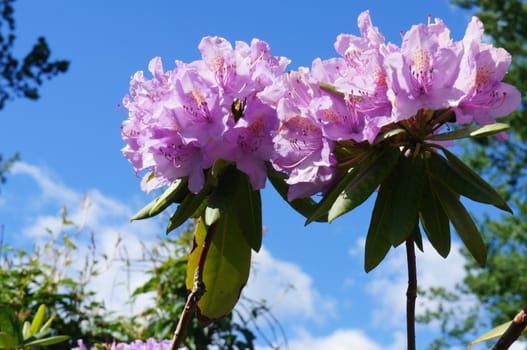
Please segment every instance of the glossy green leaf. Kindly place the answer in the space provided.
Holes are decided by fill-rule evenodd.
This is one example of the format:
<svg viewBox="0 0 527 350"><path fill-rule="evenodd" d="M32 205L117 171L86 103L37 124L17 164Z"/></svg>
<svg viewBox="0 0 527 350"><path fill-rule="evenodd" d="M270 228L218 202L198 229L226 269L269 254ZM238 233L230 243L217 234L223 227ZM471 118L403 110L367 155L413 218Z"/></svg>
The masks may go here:
<svg viewBox="0 0 527 350"><path fill-rule="evenodd" d="M430 174L441 181L455 192L466 197L478 202L490 204L505 211L512 213L512 209L507 204L495 189L467 166L458 158L453 154L445 149L442 149L447 159L443 158L439 154L432 152L429 162Z"/></svg>
<svg viewBox="0 0 527 350"><path fill-rule="evenodd" d="M253 190L248 176L238 170L234 167L229 167L222 175L219 179L218 186L210 195L205 213L205 224L209 226L220 218L223 212L227 210L237 213L237 220L234 222L243 233L248 243L256 252L260 250L262 242L262 213L260 192Z"/></svg>
<svg viewBox="0 0 527 350"><path fill-rule="evenodd" d="M208 183L213 186L217 186L221 177L223 173L233 167L233 163L224 159L220 158L219 158L215 160L213 165L210 171L207 175L207 183Z"/></svg>
<svg viewBox="0 0 527 350"><path fill-rule="evenodd" d="M14 339L15 344L22 341L22 336L21 332L20 325L13 310L9 307L4 305L0 305L0 332L6 333L8 335L3 336L5 342L10 342Z"/></svg>
<svg viewBox="0 0 527 350"><path fill-rule="evenodd" d="M376 267L384 258L391 246L397 246L409 238L413 233L417 222L419 205L423 190L424 174L424 161L419 157L400 157L394 169L386 178L381 185L376 200L367 236L366 244L365 268L367 272Z"/></svg>
<svg viewBox="0 0 527 350"><path fill-rule="evenodd" d="M424 182L424 186L423 195L420 206L420 217L423 228L426 233L429 240L432 245L441 256L446 258L450 252L451 244L451 240L450 225L448 217L445 212L430 183L430 179L428 177Z"/></svg>
<svg viewBox="0 0 527 350"><path fill-rule="evenodd" d="M289 202L287 198L287 194L289 189L289 185L285 182L287 175L278 171L273 168L271 164L267 163L267 175L269 180L273 186L283 199L294 209L299 213L305 217L309 218L317 207L317 202L310 198L300 198ZM313 221L322 222L327 222L327 215L314 219Z"/></svg>
<svg viewBox="0 0 527 350"><path fill-rule="evenodd" d="M169 220L168 226L165 233L168 233L180 226L184 223L190 218L196 216L196 212L200 211L205 209L204 205L207 200L207 196L209 195L209 191L208 187L204 187L198 194L189 193L183 200Z"/></svg>
<svg viewBox="0 0 527 350"><path fill-rule="evenodd" d="M384 258L388 252L391 246L389 232L382 227L382 219L390 209L389 207L393 204L383 200L379 201L380 192L375 203L366 239L365 248L365 262L364 267L366 272L373 270Z"/></svg>
<svg viewBox="0 0 527 350"><path fill-rule="evenodd" d="M31 337L30 332L30 328L31 324L27 321L26 320L23 324L22 329L22 335L23 339L27 339L27 338Z"/></svg>
<svg viewBox="0 0 527 350"><path fill-rule="evenodd" d="M0 349L14 349L16 348L18 344L17 337L12 335L11 334L4 331L0 331Z"/></svg>
<svg viewBox="0 0 527 350"><path fill-rule="evenodd" d="M233 212L237 214L236 220L250 247L257 252L260 250L262 244L263 228L262 217L261 198L259 190L254 191L247 175L240 173L240 177L232 204L234 205Z"/></svg>
<svg viewBox="0 0 527 350"><path fill-rule="evenodd" d="M487 249L480 233L478 229L470 215L459 199L459 196L453 192L441 182L433 179L432 186L435 194L439 200L445 212L452 223L456 231L468 250L478 263L482 266L486 265Z"/></svg>
<svg viewBox="0 0 527 350"><path fill-rule="evenodd" d="M40 329L37 334L37 336L42 333L50 331L51 325L55 317L54 313L44 324Z"/></svg>
<svg viewBox="0 0 527 350"><path fill-rule="evenodd" d="M424 251L422 236L421 231L420 231L418 223L416 223L411 239L415 242L415 244L421 252L425 252Z"/></svg>
<svg viewBox="0 0 527 350"><path fill-rule="evenodd" d="M196 269L198 265L199 256L207 233L207 227L204 223L203 220L199 219L196 225L194 230L193 243L191 251L188 257L187 263L186 278L186 287L189 292L193 289L195 274Z"/></svg>
<svg viewBox="0 0 527 350"><path fill-rule="evenodd" d="M471 348L473 346L483 342L501 337L509 327L513 321L509 321L494 328L476 339L469 344L467 345L467 349ZM526 327L523 332L527 332L527 328Z"/></svg>
<svg viewBox="0 0 527 350"><path fill-rule="evenodd" d="M359 168L356 167L349 170L331 189L328 193L326 193L322 199L317 205L315 209L311 215L306 219L305 225L307 225L321 217L328 217L329 223L331 220L329 217L328 213L336 201L344 190L352 180L356 177L359 172Z"/></svg>
<svg viewBox="0 0 527 350"><path fill-rule="evenodd" d="M160 196L156 198L144 207L131 218L131 221L145 219L157 215L165 209L171 204L183 200L189 192L187 186L187 178L182 179L178 179L167 188Z"/></svg>
<svg viewBox="0 0 527 350"><path fill-rule="evenodd" d="M449 132L445 133L432 135L426 139L437 141L443 141L460 139L470 137L474 138L493 135L502 132L509 130L510 126L506 124L502 123L493 123L495 124L481 125L473 125L469 126Z"/></svg>
<svg viewBox="0 0 527 350"><path fill-rule="evenodd" d="M419 206L423 191L424 181L424 162L420 156L415 157L400 157L399 161L393 170L381 185L377 201L381 200L387 202L387 210L382 218L381 228L389 232L390 242L395 247L407 240L412 233L418 218L418 214Z"/></svg>
<svg viewBox="0 0 527 350"><path fill-rule="evenodd" d="M357 173L352 176L344 182L344 189L339 188L337 197L333 202L329 211L328 220L330 222L342 215L352 210L364 202L375 190L379 185L394 168L400 155L400 150L389 148L377 155L373 155L364 165L359 164ZM342 180L337 186L341 185ZM320 202L324 201L326 197ZM331 195L330 192L327 196Z"/></svg>
<svg viewBox="0 0 527 350"><path fill-rule="evenodd" d="M25 343L24 344L25 347L40 346L47 346L63 342L69 339L71 337L63 335L57 335L59 336L54 336L46 338L38 339Z"/></svg>
<svg viewBox="0 0 527 350"><path fill-rule="evenodd" d="M44 321L44 318L46 309L45 305L41 304L38 309L31 323L29 331L29 337L24 337L24 339L28 338L36 334L40 329Z"/></svg>
<svg viewBox="0 0 527 350"><path fill-rule="evenodd" d="M197 304L198 310L198 317L203 324L219 319L231 312L238 300L242 289L248 279L250 268L251 248L247 243L243 233L236 224L232 224L238 214L228 209L213 226L207 228L200 220L197 226L194 239L195 245L189 257L186 283L188 289L192 289L194 273L197 267L202 245L207 234L212 234L212 241L206 257L203 274L203 281L207 290Z"/></svg>
<svg viewBox="0 0 527 350"><path fill-rule="evenodd" d="M386 140L402 133L406 133L406 130L401 128L395 128L397 129L393 129L386 132L380 133L375 139L373 143L373 145L376 145Z"/></svg>
<svg viewBox="0 0 527 350"><path fill-rule="evenodd" d="M209 226L213 224L218 220L220 219L221 215L221 209L208 206L205 208L204 217L204 221L207 226Z"/></svg>

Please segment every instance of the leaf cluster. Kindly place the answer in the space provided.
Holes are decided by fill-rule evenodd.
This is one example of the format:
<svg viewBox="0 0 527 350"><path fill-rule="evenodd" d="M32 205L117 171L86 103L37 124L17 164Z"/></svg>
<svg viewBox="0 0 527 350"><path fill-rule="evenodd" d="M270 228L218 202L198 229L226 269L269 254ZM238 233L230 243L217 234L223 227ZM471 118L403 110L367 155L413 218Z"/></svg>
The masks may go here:
<svg viewBox="0 0 527 350"><path fill-rule="evenodd" d="M9 306L5 306L0 305L0 349L8 350L23 349L30 349L33 347L41 347L54 345L65 341L70 337L66 335L60 335L48 336L51 332L51 325L55 316L53 314L48 320L44 321L45 317L46 309L45 305L40 305L35 316L31 322L27 320L21 325L14 311Z"/></svg>
<svg viewBox="0 0 527 350"><path fill-rule="evenodd" d="M198 219L195 230L192 248L186 264L187 268L186 289L191 292L194 283L193 279L199 266L206 291L197 304L198 317L203 325L222 318L230 313L239 299L241 290L248 280L249 275L252 250L258 251L262 243L262 217L260 192L253 190L248 176L237 169L232 163L219 159L206 173L206 183L200 192L195 194L188 190L186 178L178 179L159 196L137 213L131 220L145 219L159 214L173 204L178 205L169 219L167 233L179 227L191 218ZM207 236L210 244L205 253L202 253Z"/></svg>
<svg viewBox="0 0 527 350"><path fill-rule="evenodd" d="M150 279L133 292L133 299L146 295L154 295L154 305L146 309L135 317L145 325L141 334L142 338L152 337L156 339L162 339L171 338L185 304L187 296L186 277L188 255L193 239L192 224L179 237L175 239L168 238L160 243L150 254L155 267L148 271ZM191 320L182 344L190 349L198 349L215 348L229 350L244 350L254 349L254 342L256 338L256 332L271 345L271 343L276 343L278 338L276 331L279 326L265 303L247 299L242 297L236 309L222 318L211 323L204 328L196 317ZM260 321L266 323L270 331L271 338L260 330Z"/></svg>
<svg viewBox="0 0 527 350"><path fill-rule="evenodd" d="M47 240L41 244L35 244L31 251L0 245L0 284L2 288L0 295L0 305L9 305L9 309L17 311L12 320L21 325L33 315L41 315L41 305L46 304L48 311L53 314L53 324L47 331L51 337L67 333L69 340L52 345L53 349L68 350L75 346L78 338L88 345L110 343L114 340L125 342L152 337L159 340L171 338L178 318L184 306L187 295L185 284L186 272L186 257L192 245L194 224L187 225L177 239L161 240L149 250L145 250L143 260L131 260L119 254L113 259L96 251L94 236L84 237L87 233L73 223L64 208L62 215L63 227L59 232L48 231ZM205 349L209 347L234 350L253 349L256 333L265 338L266 332L260 332L259 325L263 320L271 329L280 328L264 303L244 299L235 315L230 313L224 318L204 328L195 319L187 333L185 344L189 349ZM132 292L130 304L140 299L153 297L154 303L138 312L127 314L110 312L89 286L94 278L115 263L126 269L145 269L149 280ZM86 253L81 253L80 240L91 242ZM120 252L126 247L117 246ZM23 330L23 326L12 328Z"/></svg>
<svg viewBox="0 0 527 350"><path fill-rule="evenodd" d="M365 259L364 267L367 272L373 269L384 259L390 248L409 240L413 242L422 250L422 227L432 245L441 256L446 257L450 251L451 241L450 224L454 227L470 253L481 267L486 263L486 246L476 225L461 201L461 196L511 212L510 207L490 185L438 142L469 138L477 138L498 133L508 129L507 125L500 123L482 126L469 126L440 134L433 132L456 116L450 109L435 111L423 108L412 118L387 127L372 145L366 142L358 143L343 141L335 151L338 158L341 174L319 203L304 205L301 212L307 217L306 224L316 221L331 221L357 207L377 191L377 196L366 238Z"/></svg>
<svg viewBox="0 0 527 350"><path fill-rule="evenodd" d="M68 350L75 345L76 339L82 337L99 341L110 341L113 337L112 333L118 333L120 326L113 323L105 309L104 304L95 298L95 292L88 289L88 284L100 271L102 258L95 255L94 246L90 247L90 254L85 255L83 266L78 269L74 267L73 262L80 258L78 248L75 242L74 234L66 232L67 228L75 229L63 212L63 222L65 230L58 233L48 231L48 239L43 245L35 245L33 250L29 251L4 245L0 246L0 284L2 288L0 295L0 304L9 305L11 309L16 311L16 315L19 320L23 320L31 315L38 314L40 305L45 305L54 316L52 335L66 334L71 337L68 341L53 345L54 349L61 350Z"/></svg>
<svg viewBox="0 0 527 350"><path fill-rule="evenodd" d="M525 260L527 243L527 153L527 2L519 0L452 0L452 3L472 12L485 23L485 32L497 46L505 48L512 56L512 63L505 77L504 81L516 86L523 94L520 109L502 120L511 125L511 136L506 142L492 138L481 138L466 146L463 158L469 165L498 187L499 192L511 203L515 213L514 216L488 215L477 222L488 246L487 266L483 269L467 259L466 268L467 276L456 292L459 298L475 298L482 305L476 317L480 317L480 322L474 323L469 322L475 316L464 313L451 314L437 313L435 320L449 325L443 329L441 338L435 341L445 340L454 343L466 344L488 329L511 320L518 311L524 308L527 302ZM467 339L465 334L477 335Z"/></svg>

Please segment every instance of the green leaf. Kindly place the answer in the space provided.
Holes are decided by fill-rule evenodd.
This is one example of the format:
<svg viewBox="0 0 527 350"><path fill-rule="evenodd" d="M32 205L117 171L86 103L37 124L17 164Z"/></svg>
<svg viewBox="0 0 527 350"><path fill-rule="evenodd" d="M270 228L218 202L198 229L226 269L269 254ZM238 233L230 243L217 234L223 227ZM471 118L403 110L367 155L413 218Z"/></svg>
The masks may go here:
<svg viewBox="0 0 527 350"><path fill-rule="evenodd" d="M3 336L5 341L10 343L13 339L16 347L17 343L23 340L21 332L20 325L13 310L9 306L0 305L0 332L7 334Z"/></svg>
<svg viewBox="0 0 527 350"><path fill-rule="evenodd" d="M487 253L487 249L480 233L478 229L470 215L459 199L459 196L456 194L449 188L439 181L433 179L432 186L435 194L439 200L445 212L452 223L457 233L471 254L481 267L486 264Z"/></svg>
<svg viewBox="0 0 527 350"><path fill-rule="evenodd" d="M328 220L330 223L332 219L329 218L328 213L344 190L349 184L359 173L359 167L354 167L356 168L349 169L347 173L336 183L328 193L326 193L322 199L317 205L315 209L311 215L306 219L305 225L307 225L319 218L328 216Z"/></svg>
<svg viewBox="0 0 527 350"><path fill-rule="evenodd" d="M510 126L506 124L502 123L493 123L495 124L481 125L473 125L445 133L432 135L426 139L437 141L443 141L460 139L470 137L474 138L493 135L502 132L509 130Z"/></svg>
<svg viewBox="0 0 527 350"><path fill-rule="evenodd" d="M420 206L420 217L423 228L424 229L431 244L442 257L446 258L450 252L451 244L451 240L450 225L448 217L443 209L439 200L435 194L430 182L431 180L427 177L424 182L423 195Z"/></svg>
<svg viewBox="0 0 527 350"><path fill-rule="evenodd" d="M428 163L429 165L430 174L457 193L478 202L490 204L505 211L512 213L512 209L507 204L497 191L453 154L445 149L442 149L448 160L448 161L435 152L432 152Z"/></svg>
<svg viewBox="0 0 527 350"><path fill-rule="evenodd" d="M189 193L187 186L187 178L180 178L175 181L158 197L144 207L131 218L131 221L145 219L157 215L173 203L179 202L185 198Z"/></svg>
<svg viewBox="0 0 527 350"><path fill-rule="evenodd" d="M471 347L480 343L486 341L501 337L509 327L513 321L509 321L494 328L476 339L469 344L467 345L467 349L471 348ZM527 331L526 327L523 332Z"/></svg>
<svg viewBox="0 0 527 350"><path fill-rule="evenodd" d="M413 233L411 237L411 238L415 243L418 248L421 252L424 252L424 249L423 244L421 231L420 231L418 223L416 223Z"/></svg>
<svg viewBox="0 0 527 350"><path fill-rule="evenodd" d="M207 234L212 234L212 240L207 254L203 272L203 281L207 290L197 304L198 310L198 317L203 324L219 319L231 312L238 300L242 289L249 277L251 254L251 248L247 243L243 233L237 224L233 224L238 214L228 209L213 226L207 228L200 219L196 228L194 240L195 245L189 257L187 268L187 288L192 289L194 273L197 267L202 245Z"/></svg>
<svg viewBox="0 0 527 350"><path fill-rule="evenodd" d="M393 169L397 163L400 153L397 149L388 148L377 155L371 155L368 162L364 165L360 164L356 176L352 176L344 181L340 181L337 185L339 187L338 192L338 197L333 202L328 215L328 221L330 222L342 215L352 210L364 202L375 190L379 185ZM340 182L344 182L343 186L339 186ZM325 196L321 203L322 204L326 198ZM343 191L340 187L344 187ZM333 194L330 192L328 196Z"/></svg>
<svg viewBox="0 0 527 350"><path fill-rule="evenodd" d="M287 198L287 194L289 189L289 185L285 182L287 175L278 171L274 169L270 163L267 163L267 174L268 178L273 186L283 199L294 209L299 213L305 217L309 218L317 207L317 202L310 198L299 198L289 202ZM316 219L313 221L322 222L327 222L327 217L323 216Z"/></svg>
<svg viewBox="0 0 527 350"><path fill-rule="evenodd" d="M205 210L204 217L204 221L207 226L209 226L213 224L218 220L220 219L221 215L221 210L218 208L210 207L208 204Z"/></svg>
<svg viewBox="0 0 527 350"><path fill-rule="evenodd" d="M59 336L54 336L46 338L34 340L27 343L24 343L24 347L41 346L39 347L46 346L47 346L63 342L69 339L71 337L64 335L57 335Z"/></svg>
<svg viewBox="0 0 527 350"><path fill-rule="evenodd" d="M219 179L218 186L210 195L205 214L205 224L209 226L220 218L223 213L228 210L237 213L237 220L234 222L243 233L248 243L256 252L260 250L262 242L262 218L261 199L259 191L254 191L247 175L238 170L234 167L229 167L222 175Z"/></svg>
<svg viewBox="0 0 527 350"><path fill-rule="evenodd" d="M24 339L26 339L36 334L40 329L44 320L44 319L46 308L44 304L41 304L38 309L36 314L34 317L29 330L29 335L28 337L24 337Z"/></svg>
<svg viewBox="0 0 527 350"><path fill-rule="evenodd" d="M373 143L373 145L376 145L382 142L399 134L408 132L404 129L400 128L395 128L397 129L393 129L386 132L380 133L375 139Z"/></svg>
<svg viewBox="0 0 527 350"><path fill-rule="evenodd" d="M27 339L31 337L30 332L30 323L27 321L26 320L23 324L22 331L22 335L23 339Z"/></svg>
<svg viewBox="0 0 527 350"><path fill-rule="evenodd" d="M366 272L373 270L384 258L388 252L391 246L389 232L382 227L382 219L387 211L388 211L391 204L385 201L379 201L380 192L375 203L366 239L365 248L365 262L364 267Z"/></svg>
<svg viewBox="0 0 527 350"><path fill-rule="evenodd" d="M366 244L365 268L367 272L373 269L383 260L391 245L397 246L409 238L414 231L417 222L419 205L423 190L424 174L424 163L420 155L413 157L400 157L394 169L386 178L381 185L376 200L367 236Z"/></svg>
<svg viewBox="0 0 527 350"><path fill-rule="evenodd" d="M51 327L51 325L55 317L55 314L53 314L44 324L40 329L38 334L40 334L44 332L47 332Z"/></svg>
<svg viewBox="0 0 527 350"><path fill-rule="evenodd" d="M397 165L381 185L377 200L385 201L387 210L382 218L381 228L389 232L390 242L395 247L407 240L410 236L417 222L419 206L423 191L424 181L424 162L421 156L419 155L415 157L400 157Z"/></svg>
<svg viewBox="0 0 527 350"><path fill-rule="evenodd" d="M474 138L494 135L498 133L506 131L510 129L510 125L503 123L492 123L494 124L482 125L470 133L470 137Z"/></svg>
<svg viewBox="0 0 527 350"><path fill-rule="evenodd" d="M13 349L17 348L18 344L18 342L17 337L11 334L4 331L0 331L0 349Z"/></svg>
<svg viewBox="0 0 527 350"><path fill-rule="evenodd" d="M236 220L250 247L257 252L261 249L263 230L261 201L260 190L254 191L247 175L240 173L240 180L238 184L232 204L234 205L233 212L237 213Z"/></svg>
<svg viewBox="0 0 527 350"><path fill-rule="evenodd" d="M206 185L198 194L188 193L169 220L168 226L165 233L168 233L185 223L187 219L191 218L196 216L196 212L204 209L204 205L207 200L207 196L209 195L209 189Z"/></svg>
<svg viewBox="0 0 527 350"><path fill-rule="evenodd" d="M211 169L210 174L215 180L216 184L218 183L219 179L225 170L227 170L232 167L233 163L228 161L221 158L217 158L219 159L216 159Z"/></svg>

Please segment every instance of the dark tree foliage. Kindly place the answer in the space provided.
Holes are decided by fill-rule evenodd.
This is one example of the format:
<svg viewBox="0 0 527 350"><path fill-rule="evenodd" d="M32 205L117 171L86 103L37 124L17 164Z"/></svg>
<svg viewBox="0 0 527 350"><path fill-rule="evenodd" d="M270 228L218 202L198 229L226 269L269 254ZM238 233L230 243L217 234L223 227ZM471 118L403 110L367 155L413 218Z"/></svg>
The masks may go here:
<svg viewBox="0 0 527 350"><path fill-rule="evenodd" d="M469 257L465 267L467 274L462 285L458 286L457 294L449 294L442 290L430 290L425 292L426 296L441 302L438 310L430 310L422 317L423 321L439 320L442 328L443 337L435 341L431 348L440 349L474 340L476 336L483 334L488 328L511 320L515 314L527 305L527 131L527 2L519 0L452 0L453 3L473 13L481 19L485 27L485 33L491 37L495 46L505 48L512 56L513 62L504 80L516 86L522 93L522 103L518 111L506 117L502 121L511 125L510 139L506 142L491 138L481 138L478 144L466 145L464 157L474 169L488 178L505 196L514 210L514 215L488 216L479 224L489 248L487 265L483 270ZM469 297L476 297L481 306L460 314L459 310L446 311L448 304Z"/></svg>
<svg viewBox="0 0 527 350"><path fill-rule="evenodd" d="M39 98L38 88L42 85L44 81L62 73L66 72L69 66L69 62L65 60L50 61L51 51L44 37L39 37L33 47L31 51L22 58L14 58L13 51L16 37L15 32L16 29L14 17L14 9L13 4L16 0L1 0L0 3L0 75L0 109L4 108L7 101L16 97L24 97L35 100Z"/></svg>
<svg viewBox="0 0 527 350"><path fill-rule="evenodd" d="M19 97L23 97L35 100L40 97L38 89L44 81L50 79L59 74L66 72L69 66L69 62L65 60L50 61L51 52L44 37L39 37L33 47L31 51L22 58L15 57L13 53L15 45L15 41L16 37L15 32L16 28L14 16L14 5L15 0L0 0L0 110L3 109L8 101ZM4 162L0 153L0 184L6 181L5 175L11 165L18 159L18 155L11 156Z"/></svg>

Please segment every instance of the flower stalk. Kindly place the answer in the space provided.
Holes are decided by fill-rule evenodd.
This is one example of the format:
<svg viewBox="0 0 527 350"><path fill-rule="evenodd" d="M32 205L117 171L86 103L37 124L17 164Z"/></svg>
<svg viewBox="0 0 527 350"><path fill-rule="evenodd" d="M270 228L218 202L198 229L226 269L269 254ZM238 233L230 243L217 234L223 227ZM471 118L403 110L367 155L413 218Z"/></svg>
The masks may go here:
<svg viewBox="0 0 527 350"><path fill-rule="evenodd" d="M407 266L408 268L408 285L406 294L407 300L407 345L408 350L416 350L415 322L415 305L417 294L417 285L416 262L415 248L413 239L408 239L406 242Z"/></svg>
<svg viewBox="0 0 527 350"><path fill-rule="evenodd" d="M197 303L206 291L206 287L203 281L203 273L207 254L212 241L214 230L208 230L208 231L201 249L197 267L194 273L193 287L188 297L181 316L178 322L170 348L170 350L175 350L179 349L184 338L190 321L197 307Z"/></svg>
<svg viewBox="0 0 527 350"><path fill-rule="evenodd" d="M492 350L505 350L509 348L518 338L527 326L527 306L525 306L514 318L512 322L505 332L500 338L497 342L492 348Z"/></svg>

